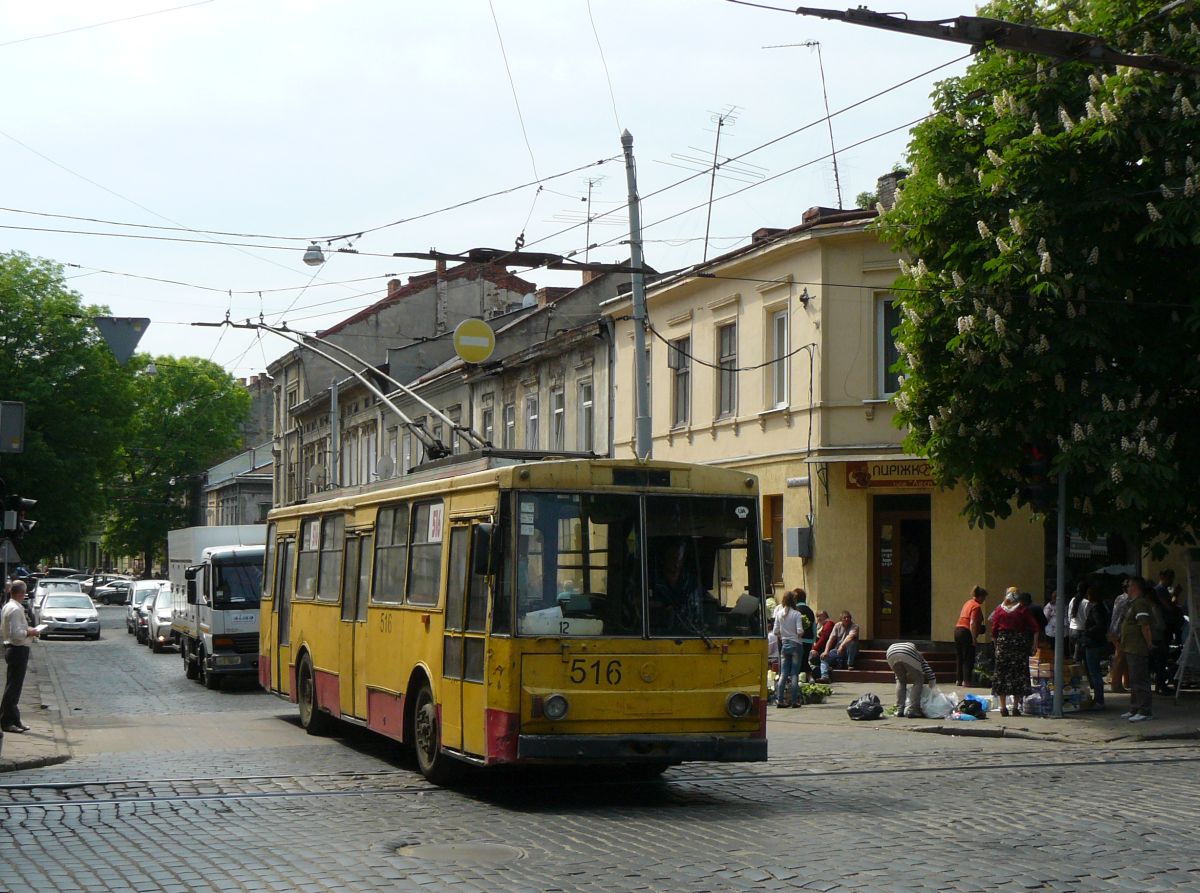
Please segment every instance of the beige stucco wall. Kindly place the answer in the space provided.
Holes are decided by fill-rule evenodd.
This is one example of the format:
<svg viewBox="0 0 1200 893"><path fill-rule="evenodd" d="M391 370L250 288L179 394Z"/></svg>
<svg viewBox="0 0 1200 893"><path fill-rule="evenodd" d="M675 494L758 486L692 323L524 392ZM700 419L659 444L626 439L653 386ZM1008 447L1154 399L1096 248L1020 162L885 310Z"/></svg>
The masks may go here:
<svg viewBox="0 0 1200 893"><path fill-rule="evenodd" d="M717 326L733 320L738 324L738 366L752 366L770 358L769 325L772 311L788 307L790 349L815 342L811 406L809 354L801 351L789 361L787 406L770 406L770 368L739 373L737 414L717 419L717 373L695 361L691 365L691 417L686 425L672 427L672 373L667 364L667 345L650 333L653 454L657 458L732 466L758 475L763 498L782 495L783 527L804 527L814 515L814 558L787 558L777 549L785 587L804 586L815 609L850 610L870 638L874 619L874 496L927 494L930 503L932 639L948 642L960 607L976 583L996 591L1013 584L1040 593L1044 551L1042 530L1023 509L991 529L971 529L962 513L962 492L934 490L847 489L844 466L835 461L808 463L805 459L898 451L904 434L893 423L894 410L880 391L880 303L897 273L896 256L860 224L823 227L783 237L709 269L721 278L694 278L651 288L647 297L650 322L666 340L690 337L690 351L697 360L717 362ZM628 300L605 307L615 325L614 416L616 456L633 456L634 404L634 341ZM827 490L816 473L823 466L827 474Z"/></svg>

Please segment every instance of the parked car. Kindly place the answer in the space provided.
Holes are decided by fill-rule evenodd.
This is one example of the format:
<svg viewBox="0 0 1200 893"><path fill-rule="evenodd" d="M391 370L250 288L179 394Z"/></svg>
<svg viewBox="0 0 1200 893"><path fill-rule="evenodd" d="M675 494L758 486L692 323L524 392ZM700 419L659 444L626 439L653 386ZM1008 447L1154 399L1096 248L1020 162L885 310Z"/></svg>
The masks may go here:
<svg viewBox="0 0 1200 893"><path fill-rule="evenodd" d="M163 649L177 644L172 628L173 600L171 588L167 586L159 590L152 600L147 603L147 626L146 643L154 653L160 653Z"/></svg>
<svg viewBox="0 0 1200 893"><path fill-rule="evenodd" d="M82 588L95 599L95 591L116 581L123 581L128 582L129 578L123 575L111 573L98 574L83 582Z"/></svg>
<svg viewBox="0 0 1200 893"><path fill-rule="evenodd" d="M170 592L170 582L163 580L136 581L131 589L131 598L137 602L133 612L133 632L139 644L149 644L149 616L153 608L155 597L162 591Z"/></svg>
<svg viewBox="0 0 1200 893"><path fill-rule="evenodd" d="M67 567L48 567L44 576L48 578L71 578L73 575L82 573L78 569Z"/></svg>
<svg viewBox="0 0 1200 893"><path fill-rule="evenodd" d="M169 582L162 580L138 580L132 581L124 603L127 607L126 616L126 624L127 632L137 634L137 620L138 610L144 601L156 595L159 590L165 586L169 587Z"/></svg>
<svg viewBox="0 0 1200 893"><path fill-rule="evenodd" d="M40 580L36 593L33 599L33 614L36 622L40 622L40 611L42 604L47 596L53 593L87 595L83 592L78 580L63 578L55 578L47 577Z"/></svg>
<svg viewBox="0 0 1200 893"><path fill-rule="evenodd" d="M131 585L131 581L123 579L113 579L97 587L92 591L92 597L95 602L106 604L125 604L128 597Z"/></svg>
<svg viewBox="0 0 1200 893"><path fill-rule="evenodd" d="M50 592L43 601L39 612L38 621L49 625L41 636L73 634L82 635L93 640L100 639L100 620L98 612L91 599L83 593Z"/></svg>

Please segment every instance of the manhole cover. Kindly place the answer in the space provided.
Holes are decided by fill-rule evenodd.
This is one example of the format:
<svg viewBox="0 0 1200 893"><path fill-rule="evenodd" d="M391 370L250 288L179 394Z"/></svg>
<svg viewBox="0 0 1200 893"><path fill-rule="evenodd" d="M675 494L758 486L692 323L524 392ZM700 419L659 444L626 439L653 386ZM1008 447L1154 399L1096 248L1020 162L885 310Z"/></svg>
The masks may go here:
<svg viewBox="0 0 1200 893"><path fill-rule="evenodd" d="M458 843L424 844L409 845L397 847L395 851L397 855L426 861L449 864L476 865L497 865L512 862L525 857L525 852L518 848L501 844L464 842Z"/></svg>

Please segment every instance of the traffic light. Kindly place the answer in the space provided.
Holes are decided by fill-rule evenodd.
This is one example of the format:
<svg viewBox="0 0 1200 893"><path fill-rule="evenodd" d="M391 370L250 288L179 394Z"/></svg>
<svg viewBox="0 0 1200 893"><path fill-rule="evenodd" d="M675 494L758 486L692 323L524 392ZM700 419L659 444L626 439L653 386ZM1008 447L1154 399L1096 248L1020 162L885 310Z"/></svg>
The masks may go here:
<svg viewBox="0 0 1200 893"><path fill-rule="evenodd" d="M1037 512L1046 512L1054 507L1054 490L1051 473L1051 451L1045 443L1033 443L1022 446L1021 479L1019 495L1021 501L1028 504Z"/></svg>
<svg viewBox="0 0 1200 893"><path fill-rule="evenodd" d="M15 539L19 539L36 527L37 521L27 518L26 513L37 505L37 500L20 496L16 494L12 494L4 498L4 533Z"/></svg>

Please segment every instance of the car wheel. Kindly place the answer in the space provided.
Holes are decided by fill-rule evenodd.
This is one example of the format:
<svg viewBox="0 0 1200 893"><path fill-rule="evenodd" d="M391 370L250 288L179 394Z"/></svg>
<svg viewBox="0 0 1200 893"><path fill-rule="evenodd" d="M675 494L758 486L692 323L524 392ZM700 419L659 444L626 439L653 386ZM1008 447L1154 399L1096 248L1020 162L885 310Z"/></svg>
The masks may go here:
<svg viewBox="0 0 1200 893"><path fill-rule="evenodd" d="M301 663L298 679L298 703L301 726L311 735L323 735L331 731L333 723L332 716L319 709L315 688L315 675L310 657L306 654Z"/></svg>
<svg viewBox="0 0 1200 893"><path fill-rule="evenodd" d="M150 646L153 653L157 654L162 653L163 649L162 645L155 639L150 642Z"/></svg>
<svg viewBox="0 0 1200 893"><path fill-rule="evenodd" d="M417 693L413 717L413 743L419 769L428 781L437 785L447 785L461 775L463 765L441 750L437 705L428 683L424 683Z"/></svg>

